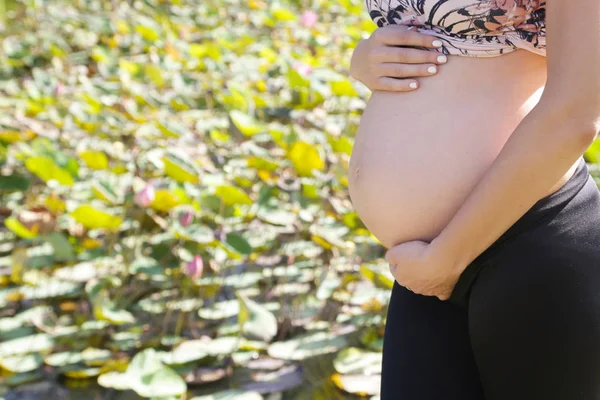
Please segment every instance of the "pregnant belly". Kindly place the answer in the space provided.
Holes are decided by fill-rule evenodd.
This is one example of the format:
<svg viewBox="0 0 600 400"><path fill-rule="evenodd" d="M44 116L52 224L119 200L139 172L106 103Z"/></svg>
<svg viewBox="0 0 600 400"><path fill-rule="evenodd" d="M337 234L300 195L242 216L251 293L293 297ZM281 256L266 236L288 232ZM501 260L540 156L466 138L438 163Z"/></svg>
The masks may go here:
<svg viewBox="0 0 600 400"><path fill-rule="evenodd" d="M545 84L546 67L544 58L524 51L519 51L498 57L482 59L452 57L436 76L421 79L421 86L417 91L406 93L375 92L371 95L359 125L349 165L348 178L350 198L355 209L369 230L386 247L409 240L431 240L441 231L497 156L506 141L519 123L536 104Z"/></svg>

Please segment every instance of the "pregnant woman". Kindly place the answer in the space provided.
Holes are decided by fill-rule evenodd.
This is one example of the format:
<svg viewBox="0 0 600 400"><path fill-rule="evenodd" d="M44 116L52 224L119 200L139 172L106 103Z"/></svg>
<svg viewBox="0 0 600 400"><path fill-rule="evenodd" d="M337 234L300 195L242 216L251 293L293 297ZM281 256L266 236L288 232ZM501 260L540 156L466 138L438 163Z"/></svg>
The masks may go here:
<svg viewBox="0 0 600 400"><path fill-rule="evenodd" d="M395 282L388 311L383 351L382 400L600 400L600 194L581 156L596 137L600 123L600 1L588 0L366 0L370 15L379 27L370 38L359 43L352 57L351 74L373 90L358 130L349 168L349 188L352 202L364 223L388 250L386 254Z"/></svg>

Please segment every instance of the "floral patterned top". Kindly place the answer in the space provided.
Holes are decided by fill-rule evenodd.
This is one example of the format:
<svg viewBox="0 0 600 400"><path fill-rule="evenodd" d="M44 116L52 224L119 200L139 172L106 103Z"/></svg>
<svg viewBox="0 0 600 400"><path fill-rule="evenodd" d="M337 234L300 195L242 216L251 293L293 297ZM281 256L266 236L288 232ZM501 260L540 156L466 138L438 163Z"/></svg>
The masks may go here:
<svg viewBox="0 0 600 400"><path fill-rule="evenodd" d="M475 57L490 57L502 55L521 48L543 56L546 56L546 26L545 22L546 0L365 0L371 18L380 27L390 24L413 25L418 27L419 32L436 36L445 44L438 51L446 54Z"/></svg>

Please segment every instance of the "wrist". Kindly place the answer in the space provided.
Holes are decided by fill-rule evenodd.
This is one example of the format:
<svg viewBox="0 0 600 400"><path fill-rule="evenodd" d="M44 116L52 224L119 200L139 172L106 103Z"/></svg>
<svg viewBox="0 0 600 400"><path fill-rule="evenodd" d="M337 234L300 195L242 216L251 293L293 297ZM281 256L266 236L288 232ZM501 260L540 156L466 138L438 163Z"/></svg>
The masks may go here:
<svg viewBox="0 0 600 400"><path fill-rule="evenodd" d="M443 235L441 235L431 240L429 247L432 257L438 265L440 265L449 272L458 276L465 270L468 265L464 257L461 256L461 252L459 250L459 246L457 246L444 240Z"/></svg>

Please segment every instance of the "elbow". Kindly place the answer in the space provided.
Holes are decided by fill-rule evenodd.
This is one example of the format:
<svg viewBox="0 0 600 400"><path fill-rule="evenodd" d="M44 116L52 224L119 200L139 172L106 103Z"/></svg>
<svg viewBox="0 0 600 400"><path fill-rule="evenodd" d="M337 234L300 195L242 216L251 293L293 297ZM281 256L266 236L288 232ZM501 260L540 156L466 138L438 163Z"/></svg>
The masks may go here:
<svg viewBox="0 0 600 400"><path fill-rule="evenodd" d="M568 100L564 97L559 100L545 101L539 100L543 105L544 113L550 122L550 128L563 136L565 144L570 144L578 148L583 153L594 141L600 131L600 101L596 101L596 95L591 98L585 96L581 96L573 100Z"/></svg>
<svg viewBox="0 0 600 400"><path fill-rule="evenodd" d="M592 144L596 139L600 126L600 118L585 118L578 117L566 120L565 128L561 130L563 134L565 144L569 147L573 147L578 154L583 154Z"/></svg>
<svg viewBox="0 0 600 400"><path fill-rule="evenodd" d="M588 148L592 145L596 138L598 133L598 129L596 128L591 129L582 129L576 137L577 145L579 149L579 153L583 154Z"/></svg>

